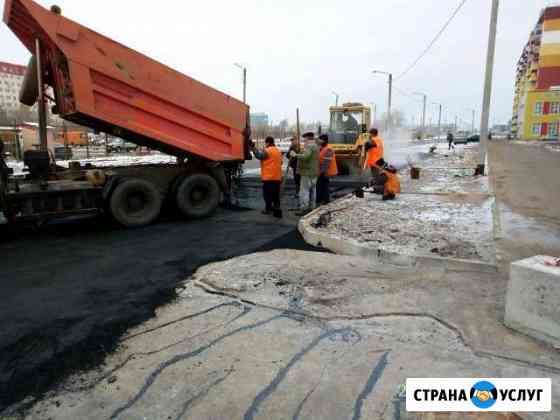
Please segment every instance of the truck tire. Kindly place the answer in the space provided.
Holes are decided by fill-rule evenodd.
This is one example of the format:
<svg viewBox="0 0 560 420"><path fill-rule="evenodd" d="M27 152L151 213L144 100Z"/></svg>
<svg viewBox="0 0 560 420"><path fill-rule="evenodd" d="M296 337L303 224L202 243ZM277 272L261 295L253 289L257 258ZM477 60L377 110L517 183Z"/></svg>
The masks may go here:
<svg viewBox="0 0 560 420"><path fill-rule="evenodd" d="M207 217L214 213L219 204L221 192L217 182L214 178L206 174L195 174L185 178L179 184L176 190L176 202L177 206L183 215L189 218L198 219Z"/></svg>
<svg viewBox="0 0 560 420"><path fill-rule="evenodd" d="M160 193L156 186L146 180L138 179L130 179L124 181L117 186L111 195L109 201L109 206L111 213L117 222L126 227L139 227L147 225L151 223L159 216L162 206L162 198Z"/></svg>

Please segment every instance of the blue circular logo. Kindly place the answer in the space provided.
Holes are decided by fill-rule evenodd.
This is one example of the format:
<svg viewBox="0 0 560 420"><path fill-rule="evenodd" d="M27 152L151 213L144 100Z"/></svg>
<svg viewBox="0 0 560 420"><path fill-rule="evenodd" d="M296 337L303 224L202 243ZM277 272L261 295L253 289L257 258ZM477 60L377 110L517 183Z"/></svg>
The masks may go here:
<svg viewBox="0 0 560 420"><path fill-rule="evenodd" d="M487 409L491 407L496 403L498 396L498 392L495 386L491 383L487 381L482 381L477 383L471 388L470 395L471 402L477 407L481 409Z"/></svg>

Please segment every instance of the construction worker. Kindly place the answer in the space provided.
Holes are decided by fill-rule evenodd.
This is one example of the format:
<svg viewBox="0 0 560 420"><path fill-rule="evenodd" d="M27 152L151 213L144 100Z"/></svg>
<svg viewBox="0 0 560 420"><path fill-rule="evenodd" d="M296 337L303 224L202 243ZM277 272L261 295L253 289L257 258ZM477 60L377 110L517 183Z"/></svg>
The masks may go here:
<svg viewBox="0 0 560 420"><path fill-rule="evenodd" d="M447 136L448 146L449 144L449 149L447 150L455 149L454 141L454 137L452 132L448 132Z"/></svg>
<svg viewBox="0 0 560 420"><path fill-rule="evenodd" d="M282 214L280 206L280 192L282 180L282 153L275 145L274 138L268 136L265 140L265 148L261 150L256 149L254 142L251 146L254 155L261 163L261 177L263 184L263 195L265 203L265 209L262 213L266 215L272 214L278 218L282 218Z"/></svg>
<svg viewBox="0 0 560 420"><path fill-rule="evenodd" d="M377 128L372 128L369 132L370 137L369 141L365 143L366 159L364 165L364 169L369 168L371 172L374 181L380 172L380 168L376 164L379 160L384 158L384 142L379 135Z"/></svg>
<svg viewBox="0 0 560 420"><path fill-rule="evenodd" d="M387 164L384 160L385 159L381 159L376 162L376 166L380 168L380 172L376 180L376 185L383 185L383 201L393 200L396 199L397 194L401 194L401 186L399 177L397 169L391 165Z"/></svg>
<svg viewBox="0 0 560 420"><path fill-rule="evenodd" d="M298 154L301 150L299 142L297 138L292 138L290 147L287 156L289 160L289 166L291 169L293 174L296 191L296 197L299 197L301 181L301 177L299 173L298 166L298 162L297 158L290 157L292 151Z"/></svg>
<svg viewBox="0 0 560 420"><path fill-rule="evenodd" d="M316 202L317 206L325 205L330 203L330 178L338 175L338 171L335 151L329 146L329 139L328 135L324 134L319 137L318 144L320 149L319 156L319 176L317 181Z"/></svg>
<svg viewBox="0 0 560 420"><path fill-rule="evenodd" d="M295 157L298 161L298 167L301 178L301 185L299 201L300 209L296 214L302 216L309 212L313 207L315 203L316 188L319 171L319 150L315 142L315 136L313 132L308 132L303 135L304 141L304 148L303 152L298 154L293 151L290 153L290 157Z"/></svg>

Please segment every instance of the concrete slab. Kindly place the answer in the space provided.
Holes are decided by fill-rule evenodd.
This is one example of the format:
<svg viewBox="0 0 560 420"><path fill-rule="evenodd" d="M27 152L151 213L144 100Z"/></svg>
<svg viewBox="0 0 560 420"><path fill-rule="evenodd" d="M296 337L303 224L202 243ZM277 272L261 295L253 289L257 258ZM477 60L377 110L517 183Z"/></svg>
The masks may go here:
<svg viewBox="0 0 560 420"><path fill-rule="evenodd" d="M516 262L511 265L510 276L506 301L505 323L510 327L560 348L560 299L560 268L545 265L546 259L552 257L536 256L531 258Z"/></svg>

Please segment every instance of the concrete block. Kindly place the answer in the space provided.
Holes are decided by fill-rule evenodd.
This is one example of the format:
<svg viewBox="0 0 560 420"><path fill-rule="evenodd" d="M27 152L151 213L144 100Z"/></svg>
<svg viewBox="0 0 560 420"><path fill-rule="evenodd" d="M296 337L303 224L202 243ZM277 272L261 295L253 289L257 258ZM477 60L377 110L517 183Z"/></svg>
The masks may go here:
<svg viewBox="0 0 560 420"><path fill-rule="evenodd" d="M556 347L560 347L560 268L546 266L544 263L546 259L551 257L537 256L535 257L512 263L506 301L505 323L509 327L549 343Z"/></svg>

